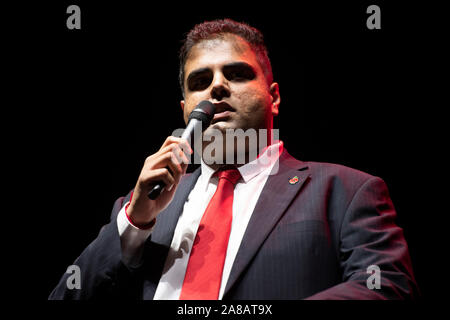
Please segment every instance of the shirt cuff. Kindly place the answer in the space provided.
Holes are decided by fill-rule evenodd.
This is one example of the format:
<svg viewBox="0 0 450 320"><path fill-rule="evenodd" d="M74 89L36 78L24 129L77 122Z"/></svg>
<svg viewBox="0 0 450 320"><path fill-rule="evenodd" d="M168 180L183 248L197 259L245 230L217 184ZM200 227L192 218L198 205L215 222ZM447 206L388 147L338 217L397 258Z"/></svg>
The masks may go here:
<svg viewBox="0 0 450 320"><path fill-rule="evenodd" d="M121 242L122 254L122 261L128 266L137 267L141 264L144 245L145 242L150 235L153 230L154 224L149 228L145 229L141 229L133 225L129 219L126 213L126 209L130 202L127 202L119 212L117 216L117 222L118 230Z"/></svg>

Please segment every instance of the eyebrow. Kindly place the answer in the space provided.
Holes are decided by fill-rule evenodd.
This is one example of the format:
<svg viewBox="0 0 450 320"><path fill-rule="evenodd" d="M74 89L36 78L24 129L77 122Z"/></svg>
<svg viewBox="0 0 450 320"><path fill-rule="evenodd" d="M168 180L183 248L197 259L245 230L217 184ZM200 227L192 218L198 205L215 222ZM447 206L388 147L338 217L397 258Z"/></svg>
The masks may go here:
<svg viewBox="0 0 450 320"><path fill-rule="evenodd" d="M245 62L234 62L224 65L223 69L232 68L242 68L249 69L255 73L256 75L256 69L255 71L254 67L249 64Z"/></svg>
<svg viewBox="0 0 450 320"><path fill-rule="evenodd" d="M210 68L204 67L206 68L200 68L193 71L189 74L186 80L186 83L189 83L189 81L197 76L211 71Z"/></svg>

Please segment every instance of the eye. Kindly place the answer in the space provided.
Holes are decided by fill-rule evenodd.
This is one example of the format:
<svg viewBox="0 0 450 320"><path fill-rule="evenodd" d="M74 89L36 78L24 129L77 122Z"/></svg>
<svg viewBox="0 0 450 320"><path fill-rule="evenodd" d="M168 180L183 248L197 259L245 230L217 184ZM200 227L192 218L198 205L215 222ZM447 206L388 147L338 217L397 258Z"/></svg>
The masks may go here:
<svg viewBox="0 0 450 320"><path fill-rule="evenodd" d="M224 74L226 78L230 81L234 81L241 82L246 81L253 80L256 76L252 68L248 66L230 66L224 70Z"/></svg>
<svg viewBox="0 0 450 320"><path fill-rule="evenodd" d="M212 74L208 73L204 73L195 75L189 78L188 81L188 87L190 91L200 91L204 90L210 86L212 79Z"/></svg>

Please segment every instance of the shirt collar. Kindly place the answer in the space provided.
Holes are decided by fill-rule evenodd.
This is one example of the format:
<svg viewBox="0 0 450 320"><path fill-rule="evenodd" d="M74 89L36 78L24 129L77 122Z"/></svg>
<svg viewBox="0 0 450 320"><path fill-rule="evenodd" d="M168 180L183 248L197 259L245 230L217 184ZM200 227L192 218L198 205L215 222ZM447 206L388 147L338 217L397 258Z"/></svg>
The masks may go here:
<svg viewBox="0 0 450 320"><path fill-rule="evenodd" d="M283 151L284 147L282 141L278 141L273 144L265 148L256 159L246 164L239 167L238 169L243 179L244 183L246 183L258 175L268 170L269 175L271 169ZM210 167L201 159L201 179L203 185L202 188L206 189L209 182L215 171Z"/></svg>

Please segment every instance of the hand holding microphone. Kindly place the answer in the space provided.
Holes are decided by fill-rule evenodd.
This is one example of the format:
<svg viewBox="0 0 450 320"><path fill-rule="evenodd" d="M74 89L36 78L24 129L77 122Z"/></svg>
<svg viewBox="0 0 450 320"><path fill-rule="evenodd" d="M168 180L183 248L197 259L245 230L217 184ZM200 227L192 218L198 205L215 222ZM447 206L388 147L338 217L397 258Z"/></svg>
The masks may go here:
<svg viewBox="0 0 450 320"><path fill-rule="evenodd" d="M184 132L181 137L181 139L187 140L190 142L192 136L196 128L201 127L202 131L203 131L209 126L211 121L214 116L215 106L211 102L204 100L199 103L189 116L188 124ZM164 180L157 183L148 194L148 196L151 200L155 200L159 195L165 186Z"/></svg>
<svg viewBox="0 0 450 320"><path fill-rule="evenodd" d="M189 116L188 124L181 138L171 136L166 139L159 151L147 158L142 169L133 193L133 197L127 211L130 218L135 225L145 225L151 222L171 201L181 177L185 174L188 164L188 160L185 153L193 153L188 142L197 128L201 127L202 131L206 129L214 116L215 108L214 104L208 101L201 101L194 109Z"/></svg>

